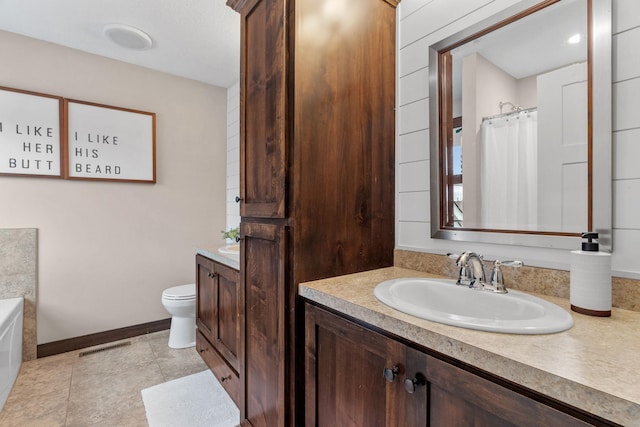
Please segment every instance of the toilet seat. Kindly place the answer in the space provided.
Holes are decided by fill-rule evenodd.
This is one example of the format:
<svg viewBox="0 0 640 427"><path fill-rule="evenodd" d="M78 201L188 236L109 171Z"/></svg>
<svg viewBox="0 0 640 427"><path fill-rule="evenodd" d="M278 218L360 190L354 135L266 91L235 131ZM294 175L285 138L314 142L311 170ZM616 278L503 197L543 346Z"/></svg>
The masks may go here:
<svg viewBox="0 0 640 427"><path fill-rule="evenodd" d="M195 284L189 284L185 285L182 285L169 288L163 291L162 298L166 300L192 300L196 298L196 293Z"/></svg>

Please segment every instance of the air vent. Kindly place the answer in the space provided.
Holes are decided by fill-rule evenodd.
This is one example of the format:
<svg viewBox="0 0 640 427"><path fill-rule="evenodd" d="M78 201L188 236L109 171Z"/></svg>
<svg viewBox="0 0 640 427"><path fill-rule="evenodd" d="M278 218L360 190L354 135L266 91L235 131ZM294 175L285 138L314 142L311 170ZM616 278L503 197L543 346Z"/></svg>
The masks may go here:
<svg viewBox="0 0 640 427"><path fill-rule="evenodd" d="M117 343L102 347L85 351L83 351L79 353L79 357L83 357L89 355L105 351L114 349L131 345L131 341L125 341L123 342Z"/></svg>

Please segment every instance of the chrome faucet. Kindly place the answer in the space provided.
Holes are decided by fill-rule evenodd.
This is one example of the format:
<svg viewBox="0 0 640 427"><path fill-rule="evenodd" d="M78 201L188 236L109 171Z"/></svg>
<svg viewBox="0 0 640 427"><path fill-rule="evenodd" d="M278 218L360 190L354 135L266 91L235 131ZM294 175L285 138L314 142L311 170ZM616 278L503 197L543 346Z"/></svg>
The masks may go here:
<svg viewBox="0 0 640 427"><path fill-rule="evenodd" d="M460 255L450 253L446 255L456 259L456 263L459 268L459 276L456 282L457 285L464 286L474 289L485 290L496 293L506 293L508 292L505 286L501 266L519 267L524 264L520 261L503 261L495 260L489 281L487 283L482 256L473 252L464 252Z"/></svg>
<svg viewBox="0 0 640 427"><path fill-rule="evenodd" d="M476 289L482 289L486 281L486 277L481 255L473 252L464 252L458 256L456 263L459 268L459 276L456 282L457 285L465 286ZM455 254L447 254L451 256Z"/></svg>

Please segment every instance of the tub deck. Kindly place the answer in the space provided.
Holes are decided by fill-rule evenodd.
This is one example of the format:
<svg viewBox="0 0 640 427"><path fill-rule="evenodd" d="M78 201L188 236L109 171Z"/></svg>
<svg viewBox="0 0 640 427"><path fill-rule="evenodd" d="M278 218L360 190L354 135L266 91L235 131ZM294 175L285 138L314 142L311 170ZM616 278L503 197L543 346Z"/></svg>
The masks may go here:
<svg viewBox="0 0 640 427"><path fill-rule="evenodd" d="M22 360L23 311L24 305L24 298L20 298L0 299L0 411L4 405L19 372Z"/></svg>

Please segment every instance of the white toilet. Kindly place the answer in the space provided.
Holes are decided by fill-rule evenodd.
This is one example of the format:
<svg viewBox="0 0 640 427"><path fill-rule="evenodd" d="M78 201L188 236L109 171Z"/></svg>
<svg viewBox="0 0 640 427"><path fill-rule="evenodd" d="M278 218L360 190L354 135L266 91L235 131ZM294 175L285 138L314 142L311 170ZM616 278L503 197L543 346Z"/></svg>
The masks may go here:
<svg viewBox="0 0 640 427"><path fill-rule="evenodd" d="M188 284L169 288L163 291L162 296L162 303L165 309L172 315L169 340L168 345L172 348L186 348L195 346L196 330L195 320L196 310L196 291L195 284Z"/></svg>

